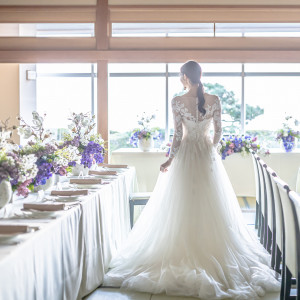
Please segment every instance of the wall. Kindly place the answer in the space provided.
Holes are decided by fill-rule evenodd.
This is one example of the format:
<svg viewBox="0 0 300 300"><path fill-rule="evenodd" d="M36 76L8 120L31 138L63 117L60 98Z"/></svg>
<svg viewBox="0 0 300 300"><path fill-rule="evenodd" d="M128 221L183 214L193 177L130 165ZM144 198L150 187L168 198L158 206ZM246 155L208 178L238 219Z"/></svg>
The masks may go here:
<svg viewBox="0 0 300 300"><path fill-rule="evenodd" d="M5 121L8 117L10 118L9 123L11 125L18 125L16 118L19 114L19 64L0 64L0 120ZM16 143L20 142L18 136L14 134L13 138Z"/></svg>
<svg viewBox="0 0 300 300"><path fill-rule="evenodd" d="M113 151L111 157L111 163L122 164L127 164L135 167L137 176L138 186L140 192L149 192L153 191L159 172L159 168L160 164L166 161L165 153L160 151L142 152L137 149L118 149L120 150ZM233 186L235 192L237 196L255 196L256 193L255 188L254 170L251 156L243 157L237 153L226 158L223 162L226 171ZM286 153L281 150L271 149L271 155L268 157L262 157L266 164L272 168L282 180L288 183L291 189L295 190L296 188L297 176L300 171L300 150L296 150L291 153Z"/></svg>

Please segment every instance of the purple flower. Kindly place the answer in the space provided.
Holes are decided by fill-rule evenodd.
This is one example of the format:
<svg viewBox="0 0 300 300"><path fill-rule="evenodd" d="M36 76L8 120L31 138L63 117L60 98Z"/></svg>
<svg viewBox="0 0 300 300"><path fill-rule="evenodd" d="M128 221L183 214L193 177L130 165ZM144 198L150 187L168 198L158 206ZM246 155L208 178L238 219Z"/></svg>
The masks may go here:
<svg viewBox="0 0 300 300"><path fill-rule="evenodd" d="M70 161L68 164L69 166L74 167L76 164L76 162L74 161Z"/></svg>
<svg viewBox="0 0 300 300"><path fill-rule="evenodd" d="M35 178L34 179L34 186L43 185L45 184L47 179L49 179L52 175L52 167L53 167L51 163L49 163L42 159L41 159L37 161L38 168L38 172Z"/></svg>
<svg viewBox="0 0 300 300"><path fill-rule="evenodd" d="M100 145L99 144L94 142L95 141L90 141L82 153L81 164L89 168L91 167L93 163L102 163L104 160L104 148Z"/></svg>

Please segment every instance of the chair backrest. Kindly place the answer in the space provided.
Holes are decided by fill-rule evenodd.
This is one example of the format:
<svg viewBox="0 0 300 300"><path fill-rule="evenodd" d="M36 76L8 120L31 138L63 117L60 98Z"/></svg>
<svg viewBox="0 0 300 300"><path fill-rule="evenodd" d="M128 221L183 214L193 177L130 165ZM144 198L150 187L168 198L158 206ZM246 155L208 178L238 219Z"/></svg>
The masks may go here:
<svg viewBox="0 0 300 300"><path fill-rule="evenodd" d="M275 210L275 214L276 238L276 242L281 252L282 250L283 228L283 215L281 201L279 191L276 183L274 179L276 177L277 177L276 173L269 167L266 168L269 177L271 180L273 195Z"/></svg>
<svg viewBox="0 0 300 300"><path fill-rule="evenodd" d="M275 212L273 197L273 194L271 182L266 170L267 166L263 160L259 160L260 165L261 165L264 178L265 186L265 198L267 202L267 206L268 224L269 228L273 231L273 221L275 221L275 216L273 218L273 211L275 215Z"/></svg>
<svg viewBox="0 0 300 300"><path fill-rule="evenodd" d="M300 193L300 168L299 166L296 182L296 192L299 193Z"/></svg>
<svg viewBox="0 0 300 300"><path fill-rule="evenodd" d="M258 164L257 158L258 156L252 150L251 154L254 168L255 181L256 191L256 202L260 203L260 187L259 174L258 167L257 162Z"/></svg>
<svg viewBox="0 0 300 300"><path fill-rule="evenodd" d="M297 251L296 267L298 278L297 276L298 281L300 277L300 222L300 195L293 191L290 191L289 193L289 197L291 201L295 219L296 241L296 253Z"/></svg>
<svg viewBox="0 0 300 300"><path fill-rule="evenodd" d="M282 206L283 216L283 222L284 228L283 233L283 254L285 258L285 263L288 268L295 278L296 273L297 265L296 267L297 262L296 251L296 236L295 219L293 211L292 203L290 199L288 194L290 191L288 185L278 177L275 177L274 179L278 187L279 192Z"/></svg>
<svg viewBox="0 0 300 300"><path fill-rule="evenodd" d="M259 176L260 188L260 200L261 212L264 217L265 217L267 216L266 211L267 213L265 205L266 203L266 192L265 181L262 168L262 165L259 163L261 159L262 158L258 157L255 159L257 160L257 164Z"/></svg>

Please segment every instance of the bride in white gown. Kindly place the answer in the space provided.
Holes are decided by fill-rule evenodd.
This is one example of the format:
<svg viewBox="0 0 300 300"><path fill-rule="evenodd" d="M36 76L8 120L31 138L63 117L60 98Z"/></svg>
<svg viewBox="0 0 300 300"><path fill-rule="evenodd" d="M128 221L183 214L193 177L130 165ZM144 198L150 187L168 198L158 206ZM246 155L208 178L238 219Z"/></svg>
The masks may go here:
<svg viewBox="0 0 300 300"><path fill-rule="evenodd" d="M131 290L153 293L165 293L169 295L178 295L198 297L202 299L219 299L223 298L246 299L254 299L264 295L266 291L278 291L281 285L275 278L275 273L269 267L270 256L260 244L254 232L250 232L245 223L237 200L216 148L221 136L221 106L218 97L204 93L201 81L201 69L198 63L190 61L181 66L181 83L190 90L184 95L175 97L172 102L175 130L170 156L167 162L161 165L161 172L151 197L128 237L127 241L112 260L104 281L104 286L115 286ZM212 121L214 126L214 136L212 141L209 135L209 129Z"/></svg>

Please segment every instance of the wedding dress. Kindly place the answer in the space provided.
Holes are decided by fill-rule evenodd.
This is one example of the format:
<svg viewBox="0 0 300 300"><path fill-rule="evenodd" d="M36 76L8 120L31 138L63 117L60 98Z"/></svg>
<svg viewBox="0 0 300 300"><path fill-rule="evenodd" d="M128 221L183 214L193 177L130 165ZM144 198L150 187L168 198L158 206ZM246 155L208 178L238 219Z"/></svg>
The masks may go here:
<svg viewBox="0 0 300 300"><path fill-rule="evenodd" d="M175 130L170 156L174 158L168 172L160 174L151 197L129 235L127 241L110 263L110 269L105 276L104 285L151 293L165 293L169 295L198 297L202 299L220 299L224 298L245 299L254 299L264 295L266 291L279 291L281 285L275 278L275 273L269 268L270 256L258 241L257 236L247 228L231 184L216 149L221 136L221 112L220 101L216 96L205 94L205 105L206 113L203 118L197 107L197 98L185 96L175 97L172 102ZM214 135L212 140L209 135L211 122L214 126Z"/></svg>

